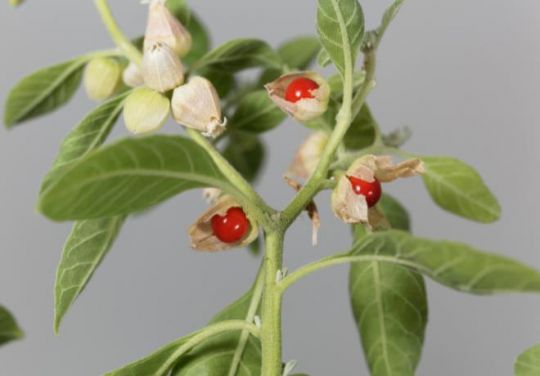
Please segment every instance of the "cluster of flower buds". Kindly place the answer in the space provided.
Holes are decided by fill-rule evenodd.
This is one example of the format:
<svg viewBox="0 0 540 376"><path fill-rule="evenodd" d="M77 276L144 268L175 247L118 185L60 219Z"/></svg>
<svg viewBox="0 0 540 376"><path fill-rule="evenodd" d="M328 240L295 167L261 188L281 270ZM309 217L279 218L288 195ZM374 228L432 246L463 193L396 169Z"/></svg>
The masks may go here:
<svg viewBox="0 0 540 376"><path fill-rule="evenodd" d="M254 241L258 235L258 227L255 221L251 219L234 197L228 195L224 195L214 200L209 209L199 217L189 230L192 247L197 250L210 252L245 246ZM211 193L215 199L216 191Z"/></svg>
<svg viewBox="0 0 540 376"><path fill-rule="evenodd" d="M173 117L176 122L188 128L196 129L208 137L215 137L223 131L226 123L222 117L219 97L212 83L203 77L192 77L185 84L185 70L180 58L184 57L190 50L192 45L192 38L189 32L168 9L164 0L150 0L148 19L143 46L143 56L141 68L131 63L123 72L123 80L126 85L138 88L128 97L124 110L124 119L127 128L134 133L139 134L153 132L161 128L168 118L172 108ZM173 91L171 101L168 96L169 91Z"/></svg>
<svg viewBox="0 0 540 376"><path fill-rule="evenodd" d="M415 176L424 172L424 165L420 159L410 159L397 164L393 163L390 156L384 156L366 155L355 161L349 168L344 175L339 178L337 185L332 194L332 210L337 217L346 223L355 224L364 224L373 225L382 219L375 206L381 197L382 193L381 183L385 183L393 181L399 178Z"/></svg>
<svg viewBox="0 0 540 376"><path fill-rule="evenodd" d="M277 106L300 122L306 122L322 115L327 109L330 96L330 87L324 78L316 72L299 72L284 75L272 82L264 85L270 97Z"/></svg>
<svg viewBox="0 0 540 376"><path fill-rule="evenodd" d="M84 88L89 98L96 101L102 101L107 99L114 95L122 85L122 65L115 59L102 57L92 59L86 66L84 74Z"/></svg>

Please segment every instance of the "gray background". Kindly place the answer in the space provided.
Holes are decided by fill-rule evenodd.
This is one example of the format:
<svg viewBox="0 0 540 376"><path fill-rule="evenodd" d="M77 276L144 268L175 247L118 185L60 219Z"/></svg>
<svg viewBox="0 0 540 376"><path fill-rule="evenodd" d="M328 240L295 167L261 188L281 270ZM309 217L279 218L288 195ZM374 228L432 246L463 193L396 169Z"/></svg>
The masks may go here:
<svg viewBox="0 0 540 376"><path fill-rule="evenodd" d="M140 218L129 220L114 248L66 319L59 337L52 335L54 270L70 225L50 223L34 211L39 184L55 155L59 141L92 106L80 93L67 109L0 134L0 301L15 312L28 337L0 350L0 376L55 375L97 375L146 354L165 343L204 325L213 313L240 295L251 282L259 261L242 250L210 255L190 251L185 229L205 206L197 192L186 193ZM377 87L370 101L385 131L408 123L416 133L407 148L421 153L456 155L477 167L500 200L505 214L500 222L488 226L468 222L436 209L418 178L400 182L389 187L414 213L414 229L419 235L468 241L483 249L498 251L539 267L538 226L540 180L537 169L540 152L534 147L538 139L540 88L540 3L535 0L409 0L381 46ZM419 375L510 375L514 356L540 339L540 297L532 295L485 297L466 296L429 282L430 321ZM284 304L284 359L299 359L298 369L314 375L338 376L368 374L348 307L346 267L337 267L306 279L287 293ZM0 4L0 102L19 78L42 66L61 61L86 51L111 46L90 1L30 1L17 12ZM290 36L314 32L315 0L234 0L222 1L198 0L192 4L210 26L217 44L238 36L262 37L275 44ZM305 217L296 224L287 238L286 263L290 268L347 247L349 230L334 219L328 209L328 195L318 198L323 216L320 246L310 247L310 225ZM297 145L308 132L290 120L265 138L271 148L270 162L257 188L273 206L283 207L293 194L279 179ZM114 1L114 8L123 27L133 36L142 30L145 18L144 9L137 1ZM369 26L375 26L386 3L380 0L363 0ZM114 137L127 136L120 123ZM181 131L171 123L166 131Z"/></svg>

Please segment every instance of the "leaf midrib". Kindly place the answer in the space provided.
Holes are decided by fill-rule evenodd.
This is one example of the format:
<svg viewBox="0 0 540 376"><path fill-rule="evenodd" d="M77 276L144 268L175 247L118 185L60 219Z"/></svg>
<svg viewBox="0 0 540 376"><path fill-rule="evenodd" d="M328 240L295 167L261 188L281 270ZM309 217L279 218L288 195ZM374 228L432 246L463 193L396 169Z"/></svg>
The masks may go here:
<svg viewBox="0 0 540 376"><path fill-rule="evenodd" d="M488 206L479 203L461 190L457 189L455 185L443 182L446 180L441 178L441 175L434 173L432 169L428 169L426 177L434 181L438 184L445 187L448 190L454 193L456 196L464 198L471 206L475 206L494 217L499 217L499 212L495 211Z"/></svg>
<svg viewBox="0 0 540 376"><path fill-rule="evenodd" d="M80 58L72 61L71 66L64 71L57 79L53 81L52 85L45 91L41 95L37 97L26 106L24 107L22 112L19 112L19 115L12 119L11 118L10 124L13 124L19 121L25 117L46 98L54 91L58 88L58 86L70 76L88 60L84 58Z"/></svg>

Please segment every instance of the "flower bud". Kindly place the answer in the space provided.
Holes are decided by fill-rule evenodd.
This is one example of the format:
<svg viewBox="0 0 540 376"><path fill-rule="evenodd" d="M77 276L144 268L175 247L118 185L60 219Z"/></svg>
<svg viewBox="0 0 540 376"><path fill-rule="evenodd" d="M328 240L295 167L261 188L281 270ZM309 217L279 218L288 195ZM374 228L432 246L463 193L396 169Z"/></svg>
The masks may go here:
<svg viewBox="0 0 540 376"><path fill-rule="evenodd" d="M147 86L159 92L165 92L173 89L181 85L184 81L184 68L181 62L172 49L168 45L158 42L146 48L143 56L142 67L142 75Z"/></svg>
<svg viewBox="0 0 540 376"><path fill-rule="evenodd" d="M249 222L249 226L242 238L237 241L231 242L225 242L219 239L215 232L215 228L212 223L216 216L226 216L230 209L239 209L243 210L235 198L229 195L225 195L220 198L190 227L189 232L192 247L196 250L203 251L217 251L235 247L243 247L254 241L258 235L258 227L255 221L249 217L247 213L244 214Z"/></svg>
<svg viewBox="0 0 540 376"><path fill-rule="evenodd" d="M134 134L144 134L159 130L167 120L170 110L170 103L168 98L157 92L148 88L136 88L128 97L124 105L123 114L126 128Z"/></svg>
<svg viewBox="0 0 540 376"><path fill-rule="evenodd" d="M166 44L180 57L187 55L191 48L192 44L192 39L191 35L181 23L169 10L165 4L165 0L152 0L149 6L149 11L147 25L145 34L144 45L145 49L159 42Z"/></svg>
<svg viewBox="0 0 540 376"><path fill-rule="evenodd" d="M382 221L377 212L375 207L370 207L365 195L355 191L352 183L351 178L360 180L367 183L376 182L382 182L386 183L402 177L409 177L421 174L425 171L423 162L417 158L404 161L396 165L393 164L390 156L383 156L367 155L358 159L352 164L344 175L339 178L337 185L332 194L332 210L337 217L346 223L357 223L372 224L372 219L374 224L378 224Z"/></svg>
<svg viewBox="0 0 540 376"><path fill-rule="evenodd" d="M311 134L301 145L297 151L293 160L293 161L286 172L286 176L307 179L314 171L319 162L322 152L328 141L328 134L324 132L320 131Z"/></svg>
<svg viewBox="0 0 540 376"><path fill-rule="evenodd" d="M298 72L284 75L272 82L264 85L270 97L278 107L302 123L318 117L324 113L327 109L330 96L330 87L324 78L316 72ZM290 96L292 90L292 95L297 94L296 98Z"/></svg>
<svg viewBox="0 0 540 376"><path fill-rule="evenodd" d="M107 99L115 93L121 84L122 72L121 64L114 59L110 58L94 58L86 65L84 76L84 87L89 98L96 101L102 101Z"/></svg>
<svg viewBox="0 0 540 376"><path fill-rule="evenodd" d="M204 77L195 76L190 79L188 83L179 87L174 90L172 100L172 107L173 117L176 122L186 127L198 130L204 135L208 137L215 137L224 131L226 123L226 119L222 119L220 99L212 83Z"/></svg>
<svg viewBox="0 0 540 376"><path fill-rule="evenodd" d="M133 63L129 63L129 65L124 69L123 74L123 80L124 84L130 87L138 87L144 85L144 80L141 71L137 65Z"/></svg>

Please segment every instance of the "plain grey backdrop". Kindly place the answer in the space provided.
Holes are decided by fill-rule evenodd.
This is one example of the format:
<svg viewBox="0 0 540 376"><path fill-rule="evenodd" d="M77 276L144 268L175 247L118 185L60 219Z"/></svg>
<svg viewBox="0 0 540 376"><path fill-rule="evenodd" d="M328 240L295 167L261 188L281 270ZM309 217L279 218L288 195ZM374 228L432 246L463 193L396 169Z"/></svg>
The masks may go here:
<svg viewBox="0 0 540 376"><path fill-rule="evenodd" d="M250 284L260 261L241 249L212 255L196 253L189 248L185 229L205 207L199 192L190 192L173 199L147 215L129 221L116 244L76 304L67 315L58 337L52 334L54 273L69 225L48 222L34 210L40 181L52 162L61 139L93 105L80 93L65 109L8 131L0 129L0 302L12 310L27 333L25 339L0 349L0 376L94 376L145 355L164 344L204 325L215 312L243 293ZM478 168L503 205L503 218L493 226L472 223L439 210L430 200L419 178L403 181L388 187L413 213L415 233L425 236L467 241L483 249L500 252L540 268L538 229L540 178L538 162L540 83L540 2L533 0L408 0L386 37L379 53L378 84L369 101L385 132L406 124L415 131L407 149L428 155L456 155ZM428 281L430 320L418 375L426 376L511 376L513 360L523 349L540 341L540 295L477 297L458 293ZM297 284L284 298L284 359L299 359L298 369L312 375L350 376L368 374L350 312L347 294L347 268L343 266L321 272ZM0 6L0 102L4 102L10 87L31 71L91 50L112 46L91 1L30 0L17 11L10 9L4 1ZM193 0L192 5L210 27L215 44L240 36L261 37L275 45L293 35L314 33L316 0ZM286 263L289 268L346 248L349 243L348 228L334 219L328 208L328 194L317 199L324 218L318 247L310 247L310 223L303 216L287 236ZM264 138L270 147L269 162L256 188L276 207L284 206L293 194L280 178L296 147L308 131L289 120ZM130 35L138 35L144 28L145 8L136 1L110 1L121 24ZM375 26L387 2L380 0L362 0L369 26ZM120 121L113 137L128 136ZM181 132L181 128L169 123L166 132Z"/></svg>

